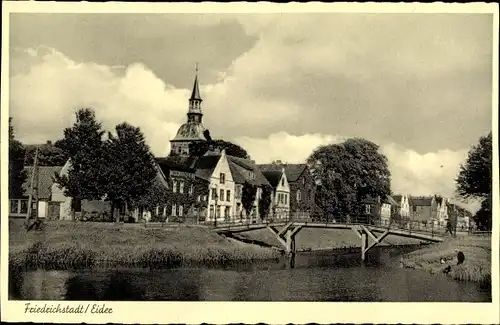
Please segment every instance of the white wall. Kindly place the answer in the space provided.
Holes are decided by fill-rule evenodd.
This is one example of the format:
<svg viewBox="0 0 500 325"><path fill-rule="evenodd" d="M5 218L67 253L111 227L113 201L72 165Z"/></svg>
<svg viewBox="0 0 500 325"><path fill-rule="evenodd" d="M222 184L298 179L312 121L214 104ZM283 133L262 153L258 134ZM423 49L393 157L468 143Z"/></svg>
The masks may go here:
<svg viewBox="0 0 500 325"><path fill-rule="evenodd" d="M218 220L224 221L224 211L225 207L229 207L229 216L234 217L235 196L235 184L232 176L227 158L224 151L222 151L220 158L214 170L210 180L210 190L208 198L207 221L213 221L214 219L210 217L210 207L212 204L216 210L216 205L219 205L220 212ZM224 184L220 184L220 176L221 172L225 174L225 180ZM218 199L213 201L212 197L212 191L216 191ZM223 202L220 197L220 189L224 190L224 198ZM227 190L231 191L230 192L230 201L227 200ZM214 212L214 216L217 216L216 212Z"/></svg>
<svg viewBox="0 0 500 325"><path fill-rule="evenodd" d="M54 183L51 188L51 201L59 202L61 203L60 207L60 211L59 220L71 220L71 198L64 196L64 190L60 188L58 184ZM68 160L61 170L59 176L68 175L68 171L71 165L70 161Z"/></svg>
<svg viewBox="0 0 500 325"><path fill-rule="evenodd" d="M275 208L276 218L287 218L289 213L290 207L290 189L289 184L284 171L283 170L281 178L276 188L273 201L273 205ZM286 200L279 202L279 198L280 194L282 196L286 196Z"/></svg>

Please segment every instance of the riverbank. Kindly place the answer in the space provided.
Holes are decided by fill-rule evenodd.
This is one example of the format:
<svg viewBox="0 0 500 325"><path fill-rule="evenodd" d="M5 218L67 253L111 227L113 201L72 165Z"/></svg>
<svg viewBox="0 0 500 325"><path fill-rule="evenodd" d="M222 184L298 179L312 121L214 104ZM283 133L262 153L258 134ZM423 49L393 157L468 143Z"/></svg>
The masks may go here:
<svg viewBox="0 0 500 325"><path fill-rule="evenodd" d="M149 229L137 224L85 223L57 221L45 222L41 230L26 232L22 226L22 220L10 220L9 225L9 267L14 268L74 269L101 267L151 267L155 268L188 266L192 264L208 266L222 265L226 263L249 262L256 260L267 260L278 259L281 253L273 249L232 241L216 234L203 227L192 226L172 227L157 229Z"/></svg>
<svg viewBox="0 0 500 325"><path fill-rule="evenodd" d="M425 270L433 274L442 273L445 268L449 265L451 269L447 275L459 281L468 281L475 282L487 285L491 283L491 236L462 236L464 237L451 238L441 243L430 245L426 247L412 252L403 256L402 263L404 267L409 268ZM465 260L463 264L457 266L457 253L456 249L463 252L465 256ZM445 260L445 264L441 264L441 257Z"/></svg>

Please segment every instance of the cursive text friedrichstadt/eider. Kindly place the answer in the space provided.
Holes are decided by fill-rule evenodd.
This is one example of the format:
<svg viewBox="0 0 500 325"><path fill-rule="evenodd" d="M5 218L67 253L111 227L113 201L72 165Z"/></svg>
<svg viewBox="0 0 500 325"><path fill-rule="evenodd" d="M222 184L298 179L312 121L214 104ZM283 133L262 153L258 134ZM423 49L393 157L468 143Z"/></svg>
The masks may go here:
<svg viewBox="0 0 500 325"><path fill-rule="evenodd" d="M25 313L56 314L58 313L63 314L88 314L86 313L95 314L113 314L113 308L108 307L104 304L90 304L68 305L62 304L60 303L56 305L46 304L40 305L29 303L25 303Z"/></svg>

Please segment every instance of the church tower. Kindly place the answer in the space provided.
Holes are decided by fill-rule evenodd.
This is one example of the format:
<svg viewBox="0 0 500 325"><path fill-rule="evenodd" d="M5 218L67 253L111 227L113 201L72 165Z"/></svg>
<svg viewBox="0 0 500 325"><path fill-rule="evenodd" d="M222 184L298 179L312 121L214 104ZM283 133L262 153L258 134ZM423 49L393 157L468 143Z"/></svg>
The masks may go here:
<svg viewBox="0 0 500 325"><path fill-rule="evenodd" d="M187 122L181 125L174 139L170 140L171 144L171 150L170 155L189 155L189 145L194 142L201 142L206 140L204 136L205 127L202 122L203 115L202 108L202 101L200 94L198 79L198 69L196 66L196 73L193 87L191 95L189 99L189 106L187 116Z"/></svg>

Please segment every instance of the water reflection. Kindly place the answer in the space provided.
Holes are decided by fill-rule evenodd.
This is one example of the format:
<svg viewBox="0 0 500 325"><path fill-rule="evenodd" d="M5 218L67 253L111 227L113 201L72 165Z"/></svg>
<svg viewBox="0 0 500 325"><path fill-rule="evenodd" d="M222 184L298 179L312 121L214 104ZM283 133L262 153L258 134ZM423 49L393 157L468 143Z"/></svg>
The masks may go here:
<svg viewBox="0 0 500 325"><path fill-rule="evenodd" d="M251 263L229 266L223 269L184 268L167 270L149 269L56 271L39 270L20 273L11 273L9 284L9 296L13 299L47 300L138 300L225 301L229 300L242 301L491 301L491 292L479 290L477 285L469 283L459 283L440 275L432 275L422 271L403 269L399 267L399 252L392 249L377 249L370 253L365 263L360 260L359 253L335 254L328 252L300 253L295 255L293 259L285 257L278 262L267 262Z"/></svg>

